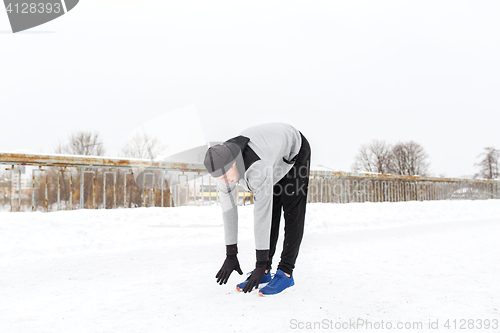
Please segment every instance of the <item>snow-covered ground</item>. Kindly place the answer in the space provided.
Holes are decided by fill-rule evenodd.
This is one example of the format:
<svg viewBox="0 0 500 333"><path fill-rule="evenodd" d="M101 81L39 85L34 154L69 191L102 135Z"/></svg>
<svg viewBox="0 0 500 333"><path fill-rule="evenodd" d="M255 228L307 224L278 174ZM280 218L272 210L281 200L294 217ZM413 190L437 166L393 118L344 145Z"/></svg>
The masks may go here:
<svg viewBox="0 0 500 333"><path fill-rule="evenodd" d="M275 297L259 297L257 293L245 294L236 291L234 286L245 278L234 272L227 285L219 286L215 281L215 275L224 259L223 231L219 207L195 207L65 211L48 213L0 213L0 332L227 332L354 331L353 323L366 322L356 330L363 331L371 325L373 331L383 331L390 324L394 331L414 332L457 331L478 331L480 322L485 332L500 331L500 303L500 200L483 201L463 201L337 204L309 204L305 234L295 272L296 289ZM244 271L251 271L254 262L252 206L240 207L239 259ZM411 325L422 322L422 329L395 329L399 325ZM429 330L429 323L437 324L440 330ZM487 318L491 327L485 330Z"/></svg>

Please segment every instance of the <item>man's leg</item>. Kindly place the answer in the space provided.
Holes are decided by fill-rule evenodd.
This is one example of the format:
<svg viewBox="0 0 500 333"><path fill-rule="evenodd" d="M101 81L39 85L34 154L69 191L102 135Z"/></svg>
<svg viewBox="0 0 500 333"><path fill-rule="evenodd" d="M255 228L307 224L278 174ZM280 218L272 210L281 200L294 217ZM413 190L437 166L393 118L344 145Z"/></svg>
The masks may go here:
<svg viewBox="0 0 500 333"><path fill-rule="evenodd" d="M292 274L298 254L303 234L307 200L310 165L310 149L309 144L306 139L302 137L303 143L295 164L287 175L280 181L283 191L281 195L281 203L283 207L285 220L285 230L283 250L278 268L284 272L290 275Z"/></svg>

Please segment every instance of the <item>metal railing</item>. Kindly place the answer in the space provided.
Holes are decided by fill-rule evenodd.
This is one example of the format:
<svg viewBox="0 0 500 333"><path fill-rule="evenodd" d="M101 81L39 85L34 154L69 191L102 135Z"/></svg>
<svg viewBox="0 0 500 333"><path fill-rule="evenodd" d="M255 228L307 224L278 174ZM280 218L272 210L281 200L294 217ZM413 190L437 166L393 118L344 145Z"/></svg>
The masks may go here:
<svg viewBox="0 0 500 333"><path fill-rule="evenodd" d="M322 171L311 171L308 198L308 202L342 203L361 202L387 202L437 200L453 200L500 199L500 181L496 180L445 178L410 176L403 176L368 173L357 173Z"/></svg>
<svg viewBox="0 0 500 333"><path fill-rule="evenodd" d="M85 208L98 209L141 207L167 207L191 205L218 205L219 200L216 182L206 171L202 164L170 163L159 161L67 155L48 155L0 153L0 207L14 211L48 211L81 209ZM309 185L308 202L339 203L362 202L389 202L419 200L500 199L500 182L496 180L481 180L385 175L363 173L359 174L342 172L322 171L311 171ZM253 203L253 196L238 186L239 205ZM22 167L31 166L31 173L22 173Z"/></svg>

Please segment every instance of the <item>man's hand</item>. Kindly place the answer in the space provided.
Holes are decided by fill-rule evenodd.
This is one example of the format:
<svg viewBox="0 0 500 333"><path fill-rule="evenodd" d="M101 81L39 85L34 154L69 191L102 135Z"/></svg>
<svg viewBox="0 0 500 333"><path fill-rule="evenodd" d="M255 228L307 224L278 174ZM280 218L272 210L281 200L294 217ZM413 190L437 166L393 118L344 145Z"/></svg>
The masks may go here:
<svg viewBox="0 0 500 333"><path fill-rule="evenodd" d="M244 293L251 292L253 289L253 287L258 288L260 282L265 272L266 266L265 264L261 266L256 266L252 273L247 280L248 281L244 287L243 290Z"/></svg>
<svg viewBox="0 0 500 333"><path fill-rule="evenodd" d="M236 256L237 252L237 245L235 244L233 245L226 245L226 258L221 268L216 276L217 282L221 285L226 284L233 270L236 270L241 276L243 273L240 267L239 262Z"/></svg>
<svg viewBox="0 0 500 333"><path fill-rule="evenodd" d="M247 279L248 281L244 287L243 290L244 293L251 292L254 287L258 288L260 282L265 272L268 260L269 250L256 250L256 255L257 259L256 266L249 278Z"/></svg>

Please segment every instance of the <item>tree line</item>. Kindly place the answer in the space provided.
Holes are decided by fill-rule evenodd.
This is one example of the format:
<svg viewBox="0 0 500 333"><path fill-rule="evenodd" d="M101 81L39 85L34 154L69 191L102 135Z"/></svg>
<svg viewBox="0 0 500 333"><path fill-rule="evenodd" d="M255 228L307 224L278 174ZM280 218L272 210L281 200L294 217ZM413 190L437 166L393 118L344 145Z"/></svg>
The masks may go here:
<svg viewBox="0 0 500 333"><path fill-rule="evenodd" d="M78 131L70 134L66 143L59 143L55 150L55 154L87 155L92 156L104 156L106 152L105 145L98 132L86 131ZM137 133L131 137L127 143L122 148L122 152L123 156L131 158L155 159L166 149L166 144L162 143L157 136L149 136L145 134Z"/></svg>
<svg viewBox="0 0 500 333"><path fill-rule="evenodd" d="M429 176L429 155L421 145L413 141L404 142L400 142L394 145L388 144L382 140L372 140L370 143L361 145L355 158L352 168L354 172L368 172L384 174L390 174L410 176ZM473 178L494 179L500 178L499 170L500 150L490 147L486 147L483 152L477 157L481 160L473 166L480 168Z"/></svg>

